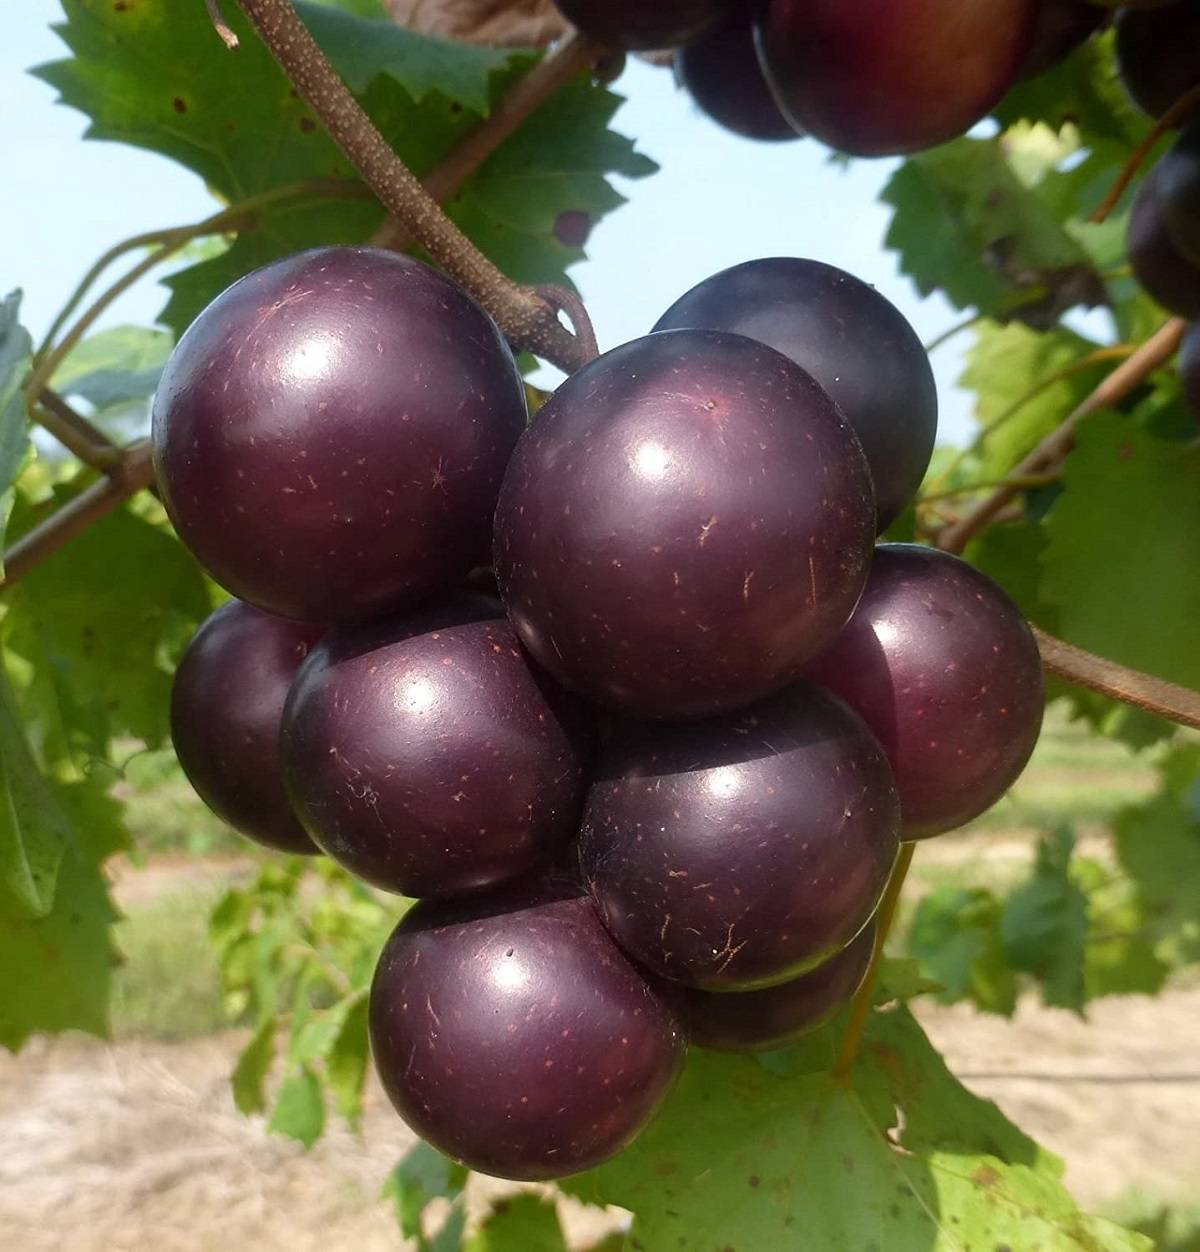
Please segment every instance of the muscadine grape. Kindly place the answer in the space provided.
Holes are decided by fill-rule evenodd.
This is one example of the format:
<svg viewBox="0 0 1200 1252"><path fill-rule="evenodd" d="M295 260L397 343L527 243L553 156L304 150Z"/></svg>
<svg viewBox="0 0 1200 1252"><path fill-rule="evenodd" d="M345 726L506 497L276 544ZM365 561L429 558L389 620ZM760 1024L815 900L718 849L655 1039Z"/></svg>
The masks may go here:
<svg viewBox="0 0 1200 1252"><path fill-rule="evenodd" d="M799 139L799 133L782 114L768 86L759 61L749 14L736 9L729 19L715 31L680 50L674 58L676 77L702 111L721 126L746 138L768 141Z"/></svg>
<svg viewBox="0 0 1200 1252"><path fill-rule="evenodd" d="M682 1014L692 1044L719 1051L754 1052L781 1048L828 1023L852 998L864 979L872 956L877 929L873 920L843 949L812 970L788 982L754 991L716 993L687 988L682 991Z"/></svg>
<svg viewBox="0 0 1200 1252"><path fill-rule="evenodd" d="M207 306L183 336L167 364L154 404L153 449L162 497L182 539L219 582L245 600L285 617L326 622L366 619L457 584L487 553L490 520L504 467L526 421L524 389L510 351L490 317L450 279L412 258L379 249L338 247L312 250L271 263L238 281Z"/></svg>
<svg viewBox="0 0 1200 1252"><path fill-rule="evenodd" d="M1021 613L1001 588L969 564L949 554L913 545L895 544L878 547L866 590L851 620L830 647L808 667L805 675L840 696L861 715L888 753L899 794L906 840L930 836L962 825L990 807L1018 777L1038 740L1044 705L1042 670L1037 644Z"/></svg>
<svg viewBox="0 0 1200 1252"><path fill-rule="evenodd" d="M1200 0L1182 0L1164 6L1144 9L1127 8L1118 13L1116 21L1116 53L1119 72L1129 94L1141 109L1152 116L1161 116L1190 89L1200 83Z"/></svg>
<svg viewBox="0 0 1200 1252"><path fill-rule="evenodd" d="M1030 78L1046 72L1065 59L1099 29L1108 17L1105 10L1089 0L1042 0L1037 9L1032 44L1021 66L1021 78Z"/></svg>
<svg viewBox="0 0 1200 1252"><path fill-rule="evenodd" d="M554 0L556 7L577 27L592 38L611 45L632 50L653 50L679 46L702 35L713 27L730 7L730 0L643 0Z"/></svg>
<svg viewBox="0 0 1200 1252"><path fill-rule="evenodd" d="M685 327L702 327L746 335L782 352L807 370L837 403L860 440L873 476L877 506L877 529L883 531L911 501L929 464L937 429L937 392L933 374L920 340L902 314L877 290L842 270L815 260L774 256L745 262L710 276L682 296L655 324L655 331Z"/></svg>
<svg viewBox="0 0 1200 1252"><path fill-rule="evenodd" d="M787 981L823 962L850 942L874 913L898 850L899 803L884 752L857 715L831 695L803 682L738 714L696 723L619 725L605 746L585 807L579 847L585 876L613 936L635 960L662 977L710 991L750 990Z"/></svg>
<svg viewBox="0 0 1200 1252"><path fill-rule="evenodd" d="M652 334L606 354L571 376L545 405L519 444L505 479L496 515L495 569L516 632L538 661L570 688L634 716L688 718L740 706L786 684L847 619L865 581L874 529L874 503L869 471L858 441L829 396L794 361L745 337L694 329Z"/></svg>
<svg viewBox="0 0 1200 1252"><path fill-rule="evenodd" d="M1184 130L1174 145L1157 166L1157 178L1163 213L1172 242L1186 257L1189 263L1200 273L1200 120Z"/></svg>
<svg viewBox="0 0 1200 1252"><path fill-rule="evenodd" d="M582 710L526 659L500 607L487 597L464 596L414 614L331 631L298 674L283 717L282 744L285 777L294 808L313 838L330 856L373 885L412 896L443 897L488 888L534 868L574 835L584 789L590 730Z"/></svg>
<svg viewBox="0 0 1200 1252"><path fill-rule="evenodd" d="M1015 81L1031 45L1037 0L808 0L767 0L758 21L759 47L766 76L785 115L796 126L840 150L860 156L895 155L924 149L961 135L988 113Z"/></svg>
<svg viewBox="0 0 1200 1252"><path fill-rule="evenodd" d="M1200 267L1192 265L1176 245L1167 226L1162 202L1160 166L1154 166L1145 178L1133 201L1128 228L1128 252L1134 274L1141 286L1163 307L1184 317L1200 317Z"/></svg>
<svg viewBox="0 0 1200 1252"><path fill-rule="evenodd" d="M479 1172L520 1180L549 1180L593 1167L626 1147L656 1112L679 1071L685 1052L684 1034L674 1011L616 946L577 885L517 886L468 901L421 902L406 915L383 948L370 993L370 1038L375 1065L388 1096L407 1125L441 1151Z"/></svg>
<svg viewBox="0 0 1200 1252"><path fill-rule="evenodd" d="M202 625L187 648L175 674L171 696L172 739L181 766L198 795L222 819L245 836L279 851L317 854L318 850L292 812L284 789L279 752L280 722L288 690L302 663L323 632L320 627L278 618L235 600L222 605Z"/></svg>

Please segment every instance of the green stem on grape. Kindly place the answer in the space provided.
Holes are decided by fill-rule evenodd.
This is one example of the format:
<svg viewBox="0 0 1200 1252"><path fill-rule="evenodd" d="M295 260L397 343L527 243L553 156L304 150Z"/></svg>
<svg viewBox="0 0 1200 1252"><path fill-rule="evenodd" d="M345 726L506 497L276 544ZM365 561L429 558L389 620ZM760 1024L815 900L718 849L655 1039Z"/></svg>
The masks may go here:
<svg viewBox="0 0 1200 1252"><path fill-rule="evenodd" d="M1161 137L1200 106L1200 84L1196 84L1177 100L1162 116L1134 150L1107 195L1088 220L1094 223L1103 223L1110 215L1120 200L1122 195Z"/></svg>
<svg viewBox="0 0 1200 1252"><path fill-rule="evenodd" d="M301 21L290 0L239 0L240 6L289 80L323 123L331 137L390 213L403 221L425 250L493 316L513 347L530 351L570 373L589 361L585 337L573 334L559 321L556 309L537 292L508 278L449 219L370 120Z"/></svg>
<svg viewBox="0 0 1200 1252"><path fill-rule="evenodd" d="M871 961L863 981L851 1002L849 1018L832 1071L833 1078L841 1083L849 1086L853 1069L865 1032L871 1010L880 966L883 958L886 941L894 922L903 885L911 865L916 846L915 842L907 842L902 845L877 912L877 931Z"/></svg>
<svg viewBox="0 0 1200 1252"><path fill-rule="evenodd" d="M919 506L995 488L1004 485L1012 485L1021 490L1037 488L1058 481L1061 476L1059 471L1028 475L1018 480L1009 475L1004 478L982 481L917 496L913 504Z"/></svg>
<svg viewBox="0 0 1200 1252"><path fill-rule="evenodd" d="M56 317L34 356L35 365L45 356L61 329L101 273L116 260L129 251L158 244L167 244L182 238L186 242L235 229L259 210L282 200L311 196L359 198L371 195L370 191L355 180L311 180L269 189L235 202L199 222L141 233L115 244L97 259L80 281L65 305Z"/></svg>

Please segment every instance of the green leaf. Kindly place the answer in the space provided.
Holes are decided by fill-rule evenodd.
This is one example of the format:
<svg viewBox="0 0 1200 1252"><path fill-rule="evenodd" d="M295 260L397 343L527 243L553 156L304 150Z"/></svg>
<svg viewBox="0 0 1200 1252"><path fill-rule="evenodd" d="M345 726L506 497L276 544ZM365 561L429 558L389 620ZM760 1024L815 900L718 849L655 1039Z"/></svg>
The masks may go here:
<svg viewBox="0 0 1200 1252"><path fill-rule="evenodd" d="M363 992L352 1001L326 1058L326 1075L328 1084L338 1110L351 1126L357 1128L361 1120L363 1092L369 1057L368 1030L368 998Z"/></svg>
<svg viewBox="0 0 1200 1252"><path fill-rule="evenodd" d="M463 1252L568 1252L569 1246L564 1238L553 1199L527 1194L511 1197L497 1202L475 1234L463 1246Z"/></svg>
<svg viewBox="0 0 1200 1252"><path fill-rule="evenodd" d="M1110 866L1085 858L1076 858L1072 866L1072 876L1086 895L1088 902L1088 930L1084 975L1087 1000L1110 995L1154 994L1161 990L1170 972L1170 966L1156 954L1154 939L1134 882L1123 874L1114 874Z"/></svg>
<svg viewBox="0 0 1200 1252"><path fill-rule="evenodd" d="M421 1214L429 1202L437 1196L456 1200L466 1182L467 1171L423 1142L417 1142L397 1163L384 1186L384 1198L390 1198L394 1204L401 1232L407 1239L419 1235Z"/></svg>
<svg viewBox="0 0 1200 1252"><path fill-rule="evenodd" d="M964 888L947 885L928 893L916 907L907 945L924 970L943 988L938 997L945 1004L968 998L983 1011L1009 1016L1015 1011L1018 990L1015 974L1006 958L999 939L1000 903L986 888Z"/></svg>
<svg viewBox="0 0 1200 1252"><path fill-rule="evenodd" d="M0 885L10 894L19 912L35 918L45 917L52 909L58 870L71 835L69 823L32 756L21 725L17 706L3 666L0 662Z"/></svg>
<svg viewBox="0 0 1200 1252"><path fill-rule="evenodd" d="M0 302L0 575L3 571L2 553L5 546L5 533L13 502L12 486L26 458L29 448L27 415L22 385L29 367L32 345L29 333L19 324L18 317L21 294L13 291Z"/></svg>
<svg viewBox="0 0 1200 1252"><path fill-rule="evenodd" d="M1034 974L1042 983L1045 1003L1081 1011L1084 1003L1084 952L1088 929L1087 898L1070 876L1070 863L1075 841L1070 829L1063 827L1039 841L1035 864L1029 879L1010 894L1000 920L1000 936L1008 960L1014 968Z"/></svg>
<svg viewBox="0 0 1200 1252"><path fill-rule="evenodd" d="M810 1248L828 1252L960 1252L965 1247L1031 1249L1041 1252L1142 1252L1148 1241L1080 1213L1060 1184L1061 1164L1022 1134L993 1105L974 1096L953 1078L905 1008L874 1015L852 1088L840 1085L824 1072L780 1075L749 1059L695 1051L665 1109L628 1151L593 1172L567 1181L566 1188L591 1202L623 1205L636 1213L630 1240L649 1249Z"/></svg>
<svg viewBox="0 0 1200 1252"><path fill-rule="evenodd" d="M1061 634L1070 642L1101 655L1195 689L1200 688L1200 649L1196 645L1196 624L1200 619L1200 579L1188 574L1200 568L1200 446L1155 438L1130 418L1104 411L1088 419L1080 428L1074 449L1064 467L1064 490L1045 523L1050 538L1043 560L1042 596L1057 607Z"/></svg>
<svg viewBox="0 0 1200 1252"><path fill-rule="evenodd" d="M1114 829L1120 863L1137 888L1141 913L1155 945L1156 955L1175 964L1200 960L1200 812L1196 806L1200 781L1200 745L1187 744L1177 748L1164 762L1163 786L1148 801L1124 808L1115 818Z"/></svg>
<svg viewBox="0 0 1200 1252"><path fill-rule="evenodd" d="M994 479L1008 472L1085 397L1112 366L1112 362L1097 362L1083 369L1073 369L1096 349L1096 344L1063 328L1040 334L1016 322L1006 326L984 323L975 329L975 341L959 383L977 394L975 417L981 428L980 478ZM1070 370L1066 377L1055 377Z"/></svg>
<svg viewBox="0 0 1200 1252"><path fill-rule="evenodd" d="M52 379L54 387L65 396L82 398L99 411L132 400L142 400L153 394L172 346L172 336L161 330L125 324L100 332L82 341L66 358Z"/></svg>
<svg viewBox="0 0 1200 1252"><path fill-rule="evenodd" d="M102 1036L108 1034L108 1007L112 969L117 961L110 930L117 918L100 864L120 838L111 820L111 809L102 809L92 783L72 790L67 810L80 815L100 813L101 820L74 828L74 837L66 844L59 867L53 906L44 917L34 918L14 912L0 901L0 1045L15 1051L32 1033L79 1030Z"/></svg>
<svg viewBox="0 0 1200 1252"><path fill-rule="evenodd" d="M923 994L939 992L943 989L940 983L927 977L921 972L920 963L916 959L884 957L879 968L875 998L875 1004L885 1004L895 1000L907 1000Z"/></svg>
<svg viewBox="0 0 1200 1252"><path fill-rule="evenodd" d="M73 723L88 715L103 722L112 732L132 734L154 745L167 738L171 675L182 644L212 609L208 589L199 567L165 526L157 525L124 507L90 527L44 564L31 571L13 591L3 629L8 645L48 681L52 678L68 708L82 707L88 711L70 718Z"/></svg>
<svg viewBox="0 0 1200 1252"><path fill-rule="evenodd" d="M1007 161L1002 147L997 141L962 138L907 159L890 179L881 197L896 209L885 242L899 254L900 268L912 278L923 295L939 289L960 309L977 308L982 314L1004 320L1014 316L1038 326L1051 326L1063 311L1078 304L1092 306L1104 300L1105 292L1085 253L1034 190L1023 184Z"/></svg>
<svg viewBox="0 0 1200 1252"><path fill-rule="evenodd" d="M280 1087L269 1124L269 1130L294 1138L308 1148L321 1136L324 1126L325 1111L321 1084L311 1069L305 1066L287 1077Z"/></svg>
<svg viewBox="0 0 1200 1252"><path fill-rule="evenodd" d="M491 72L505 64L510 53L474 44L436 39L403 28L390 19L368 20L350 13L298 0L295 6L304 23L352 91L361 95L379 74L393 78L418 103L436 92L485 115L489 110L489 81Z"/></svg>
<svg viewBox="0 0 1200 1252"><path fill-rule="evenodd" d="M264 1084L274 1060L277 1022L274 1016L267 1016L258 1026L247 1045L240 1055L233 1071L232 1086L235 1104L239 1111L246 1115L264 1112L266 1105Z"/></svg>

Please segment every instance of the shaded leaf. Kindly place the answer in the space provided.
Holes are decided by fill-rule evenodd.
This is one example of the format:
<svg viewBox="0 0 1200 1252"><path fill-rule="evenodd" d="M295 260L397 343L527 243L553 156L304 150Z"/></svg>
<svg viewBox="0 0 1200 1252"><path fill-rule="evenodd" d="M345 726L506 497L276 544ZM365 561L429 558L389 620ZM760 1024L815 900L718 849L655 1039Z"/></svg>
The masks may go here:
<svg viewBox="0 0 1200 1252"><path fill-rule="evenodd" d="M263 1019L239 1057L232 1074L232 1087L235 1104L239 1111L247 1115L264 1112L266 1105L264 1085L275 1056L275 1038L277 1023L273 1015Z"/></svg>
<svg viewBox="0 0 1200 1252"><path fill-rule="evenodd" d="M269 1130L295 1138L308 1149L323 1133L325 1113L323 1094L320 1082L312 1070L305 1066L287 1077L280 1087L269 1123Z"/></svg>
<svg viewBox="0 0 1200 1252"><path fill-rule="evenodd" d="M29 334L18 321L21 292L12 292L0 302L0 575L3 571L2 556L8 519L13 503L12 486L28 453L28 421L22 385L29 367L32 344Z"/></svg>

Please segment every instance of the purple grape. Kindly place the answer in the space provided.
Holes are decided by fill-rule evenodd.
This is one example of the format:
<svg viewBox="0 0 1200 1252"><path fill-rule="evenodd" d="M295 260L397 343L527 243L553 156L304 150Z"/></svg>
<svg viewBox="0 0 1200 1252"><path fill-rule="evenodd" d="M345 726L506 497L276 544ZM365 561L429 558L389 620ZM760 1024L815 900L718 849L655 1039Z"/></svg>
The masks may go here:
<svg viewBox="0 0 1200 1252"><path fill-rule="evenodd" d="M702 111L724 128L744 137L764 141L794 140L801 137L781 112L772 95L759 62L749 14L736 9L730 18L715 31L681 49L674 58L676 77Z"/></svg>
<svg viewBox="0 0 1200 1252"><path fill-rule="evenodd" d="M654 331L697 326L746 335L782 352L807 370L840 407L862 444L872 474L877 502L877 530L883 531L911 501L929 464L937 429L937 388L921 341L901 313L874 288L838 268L813 260L783 257L752 260L717 273L686 292L656 323Z"/></svg>
<svg viewBox="0 0 1200 1252"><path fill-rule="evenodd" d="M641 0L554 0L555 5L569 21L593 39L621 48L633 50L655 50L679 46L702 35L713 27L736 0L655 0L654 4Z"/></svg>
<svg viewBox="0 0 1200 1252"><path fill-rule="evenodd" d="M919 546L896 544L879 547L866 590L849 623L831 646L806 669L807 676L836 694L860 714L888 753L900 798L906 839L923 838L961 826L994 804L1020 775L1038 738L1044 707L1042 669L1037 645L1021 613L1000 587L958 557Z"/></svg>
<svg viewBox="0 0 1200 1252"><path fill-rule="evenodd" d="M921 150L957 137L988 114L1017 78L1031 45L1037 0L806 0L767 0L758 21L759 49L766 75L781 109L794 126L845 152L863 156L893 155Z"/></svg>
<svg viewBox="0 0 1200 1252"><path fill-rule="evenodd" d="M709 1049L736 1052L756 1052L781 1048L827 1024L852 998L864 979L873 954L876 926L873 920L843 949L812 970L790 981L756 991L718 993L685 988L683 995L683 1015L692 1044Z"/></svg>
<svg viewBox="0 0 1200 1252"><path fill-rule="evenodd" d="M466 596L407 616L332 630L299 673L285 711L282 738L285 777L295 810L318 845L359 877L382 888L413 896L444 897L489 888L532 869L574 837L583 796L590 732L581 709L526 660L504 615L489 598Z"/></svg>
<svg viewBox="0 0 1200 1252"><path fill-rule="evenodd" d="M1186 258L1189 265L1200 275L1200 120L1187 127L1157 167L1157 179L1166 226L1172 242Z"/></svg>
<svg viewBox="0 0 1200 1252"><path fill-rule="evenodd" d="M1134 274L1141 286L1163 307L1184 317L1200 317L1200 268L1191 264L1175 244L1167 227L1162 203L1160 166L1155 166L1145 178L1133 202L1128 229L1128 251Z"/></svg>
<svg viewBox="0 0 1200 1252"><path fill-rule="evenodd" d="M193 322L170 358L154 403L154 459L165 504L184 542L221 584L250 603L286 617L331 622L373 617L459 583L471 567L486 559L490 520L503 470L525 422L524 390L511 353L488 315L452 281L413 258L370 248L327 248L301 253L252 272L216 298Z"/></svg>
<svg viewBox="0 0 1200 1252"><path fill-rule="evenodd" d="M627 1147L659 1108L679 1071L685 1052L684 1033L673 1011L613 942L578 886L520 886L466 901L422 902L407 914L382 950L370 995L371 1049L383 1086L399 1114L417 1134L456 1160L480 1172L523 1181L558 1178L593 1167Z"/></svg>
<svg viewBox="0 0 1200 1252"><path fill-rule="evenodd" d="M279 753L280 722L288 690L305 657L321 637L322 628L269 615L239 601L227 602L207 619L191 641L176 671L171 696L172 739L181 765L196 793L223 820L246 837L278 851L314 854L318 851L291 810L284 788Z"/></svg>
<svg viewBox="0 0 1200 1252"><path fill-rule="evenodd" d="M707 722L661 725L629 723L617 729L604 749L585 807L579 847L585 876L613 936L637 962L664 978L709 991L744 991L788 981L826 960L854 938L875 912L898 849L899 802L883 751L859 718L838 700L805 682L746 710Z"/></svg>
<svg viewBox="0 0 1200 1252"><path fill-rule="evenodd" d="M1116 50L1118 67L1125 87L1136 104L1149 115L1159 117L1189 90L1200 82L1200 0L1183 0L1162 7L1121 10L1116 19Z"/></svg>
<svg viewBox="0 0 1200 1252"><path fill-rule="evenodd" d="M496 516L495 566L501 590L518 635L534 657L568 687L632 716L693 717L738 707L785 685L846 621L865 581L874 529L874 503L868 467L857 440L828 395L804 371L780 354L742 336L682 329L644 337L604 355L569 378L546 404L519 444L503 486Z"/></svg>
<svg viewBox="0 0 1200 1252"><path fill-rule="evenodd" d="M1200 422L1200 323L1190 326L1183 339L1179 359L1179 369L1185 397L1197 422Z"/></svg>
<svg viewBox="0 0 1200 1252"><path fill-rule="evenodd" d="M1036 11L1032 44L1022 64L1020 75L1022 79L1032 78L1054 68L1101 28L1108 16L1104 9L1088 0L1042 0Z"/></svg>

